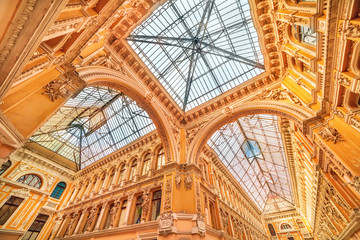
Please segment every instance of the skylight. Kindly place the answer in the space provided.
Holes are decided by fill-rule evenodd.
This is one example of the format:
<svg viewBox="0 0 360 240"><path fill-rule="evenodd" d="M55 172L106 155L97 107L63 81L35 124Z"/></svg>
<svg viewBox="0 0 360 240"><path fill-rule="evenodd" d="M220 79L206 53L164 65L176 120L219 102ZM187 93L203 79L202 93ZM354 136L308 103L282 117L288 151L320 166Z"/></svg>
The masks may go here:
<svg viewBox="0 0 360 240"><path fill-rule="evenodd" d="M35 142L68 159L77 163L83 168L152 131L155 130L155 126L145 111L137 106L135 102L122 93L112 89L100 87L87 87L80 92L75 98L71 99L31 137L31 141Z"/></svg>
<svg viewBox="0 0 360 240"><path fill-rule="evenodd" d="M198 0L169 0L153 12L151 16L135 29L127 39L130 45L169 93L185 112L256 76L264 71L263 58L259 45L257 33L252 20L248 0L210 0L206 1Z"/></svg>
<svg viewBox="0 0 360 240"><path fill-rule="evenodd" d="M267 213L282 211L288 209L293 208L293 199L287 164L281 139L281 135L278 126L277 117L273 115L253 115L241 118L230 124L224 126L216 132L208 141L209 146L214 149L220 159L225 165L260 209Z"/></svg>

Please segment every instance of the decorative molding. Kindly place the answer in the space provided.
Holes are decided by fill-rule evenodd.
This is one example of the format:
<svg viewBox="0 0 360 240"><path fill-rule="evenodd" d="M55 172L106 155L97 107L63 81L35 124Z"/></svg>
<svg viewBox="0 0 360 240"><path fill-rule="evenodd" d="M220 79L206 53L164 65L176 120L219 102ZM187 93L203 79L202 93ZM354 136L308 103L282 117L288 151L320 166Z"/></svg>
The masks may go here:
<svg viewBox="0 0 360 240"><path fill-rule="evenodd" d="M172 206L172 179L170 178L166 180L165 189L165 196L164 207L164 211L168 211L171 210Z"/></svg>
<svg viewBox="0 0 360 240"><path fill-rule="evenodd" d="M277 101L284 100L291 100L294 104L302 106L302 104L299 98L294 94L287 89L276 89L272 90L268 89L264 89L261 93L257 95L257 99L260 100L265 100L265 99Z"/></svg>
<svg viewBox="0 0 360 240"><path fill-rule="evenodd" d="M42 88L46 89L45 90L45 92L43 92L43 94L48 96L49 97L51 101L53 101L70 96L72 93L76 88L74 85L72 80L70 79L64 79L66 80L61 79L57 79L52 81Z"/></svg>
<svg viewBox="0 0 360 240"><path fill-rule="evenodd" d="M31 15L37 3L37 0L27 0L21 11L23 11L21 13L14 23L10 24L12 25L10 30L8 31L12 32L6 36L10 36L3 42L5 43L3 48L1 49L0 54L0 67L1 67L11 50L14 46L20 34Z"/></svg>
<svg viewBox="0 0 360 240"><path fill-rule="evenodd" d="M161 236L166 236L173 232L176 232L176 230L174 226L174 220L172 212L163 212L159 217L159 225L158 234Z"/></svg>
<svg viewBox="0 0 360 240"><path fill-rule="evenodd" d="M175 183L176 189L180 189L181 187L181 176L178 172L175 177Z"/></svg>
<svg viewBox="0 0 360 240"><path fill-rule="evenodd" d="M191 190L192 188L193 182L193 178L191 173L187 173L184 178L184 185L186 190Z"/></svg>
<svg viewBox="0 0 360 240"><path fill-rule="evenodd" d="M23 188L19 189L12 189L11 191L11 195L18 197L23 198L25 199L30 197L30 190L26 188Z"/></svg>
<svg viewBox="0 0 360 240"><path fill-rule="evenodd" d="M329 141L329 140L333 141L334 144L336 144L336 142L344 140L342 138L342 137L338 131L334 128L329 125L325 125L327 126L323 126L319 131L319 134L324 140Z"/></svg>

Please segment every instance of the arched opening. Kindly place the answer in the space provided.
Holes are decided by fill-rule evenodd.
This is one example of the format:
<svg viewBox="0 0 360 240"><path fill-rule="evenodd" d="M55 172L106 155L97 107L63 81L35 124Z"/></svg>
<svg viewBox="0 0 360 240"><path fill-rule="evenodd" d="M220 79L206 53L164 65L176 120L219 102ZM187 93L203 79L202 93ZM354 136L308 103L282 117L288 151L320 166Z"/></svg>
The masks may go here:
<svg viewBox="0 0 360 240"><path fill-rule="evenodd" d="M156 130L155 125L148 113L135 102L135 100L125 94L121 91L114 88L101 86L91 86L83 89L75 96L71 98L31 137L31 141L45 149L54 152L63 157L75 163L78 169L84 168L138 139Z"/></svg>
<svg viewBox="0 0 360 240"><path fill-rule="evenodd" d="M287 223L282 223L280 227L281 230L287 230L292 229L291 225Z"/></svg>
<svg viewBox="0 0 360 240"><path fill-rule="evenodd" d="M274 228L272 224L268 224L268 228L271 236L276 236L276 233Z"/></svg>
<svg viewBox="0 0 360 240"><path fill-rule="evenodd" d="M56 186L51 195L52 198L60 199L66 187L66 183L64 182L59 182Z"/></svg>
<svg viewBox="0 0 360 240"><path fill-rule="evenodd" d="M213 161L219 161L229 170L232 175L262 212L266 214L294 209L294 201L287 161L280 128L280 118L275 115L265 114L252 114L237 119L220 127L207 141L208 146L216 153L216 159ZM231 189L220 181L220 196L232 202Z"/></svg>
<svg viewBox="0 0 360 240"><path fill-rule="evenodd" d="M20 183L25 184L32 187L38 188L40 189L42 185L42 181L40 177L34 174L26 174L17 179L16 181Z"/></svg>

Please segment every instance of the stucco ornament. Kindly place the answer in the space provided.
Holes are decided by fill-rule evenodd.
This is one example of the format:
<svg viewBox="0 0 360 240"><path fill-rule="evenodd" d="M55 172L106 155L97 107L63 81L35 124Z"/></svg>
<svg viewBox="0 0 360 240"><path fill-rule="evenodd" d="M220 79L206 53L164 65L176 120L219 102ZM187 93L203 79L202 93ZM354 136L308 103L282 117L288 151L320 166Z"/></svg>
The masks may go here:
<svg viewBox="0 0 360 240"><path fill-rule="evenodd" d="M159 217L159 235L161 235L166 236L172 232L173 232L174 228L173 230L174 221L173 217L172 212L163 212Z"/></svg>
<svg viewBox="0 0 360 240"><path fill-rule="evenodd" d="M186 189L186 190L190 190L192 189L193 179L191 175L192 174L187 174L184 179L184 185Z"/></svg>
<svg viewBox="0 0 360 240"><path fill-rule="evenodd" d="M178 173L175 177L175 184L177 189L180 189L181 185L181 175L179 174Z"/></svg>
<svg viewBox="0 0 360 240"><path fill-rule="evenodd" d="M327 125L322 128L322 129L319 130L319 134L324 140L329 141L329 140L333 141L334 144L336 144L336 142L344 140L342 138L342 137L338 131L334 128L329 125Z"/></svg>
<svg viewBox="0 0 360 240"><path fill-rule="evenodd" d="M55 100L68 97L76 87L73 84L72 80L70 79L63 80L61 79L57 79L52 81L42 88L46 89L45 90L45 92L43 94L48 96L49 97L51 101L55 101Z"/></svg>

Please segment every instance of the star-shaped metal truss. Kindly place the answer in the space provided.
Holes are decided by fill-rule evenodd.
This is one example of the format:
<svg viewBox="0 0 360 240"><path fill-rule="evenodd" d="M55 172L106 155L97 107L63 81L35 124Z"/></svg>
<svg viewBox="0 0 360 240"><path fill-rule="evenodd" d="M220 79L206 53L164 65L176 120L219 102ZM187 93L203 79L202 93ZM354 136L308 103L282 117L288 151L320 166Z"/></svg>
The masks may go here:
<svg viewBox="0 0 360 240"><path fill-rule="evenodd" d="M210 0L206 1L200 0L195 1L185 0L170 0L155 10L153 14L134 30L127 39L131 46L174 99L185 111L197 106L254 77L264 71L263 58L259 46L257 34L253 24L249 5L247 0Z"/></svg>

